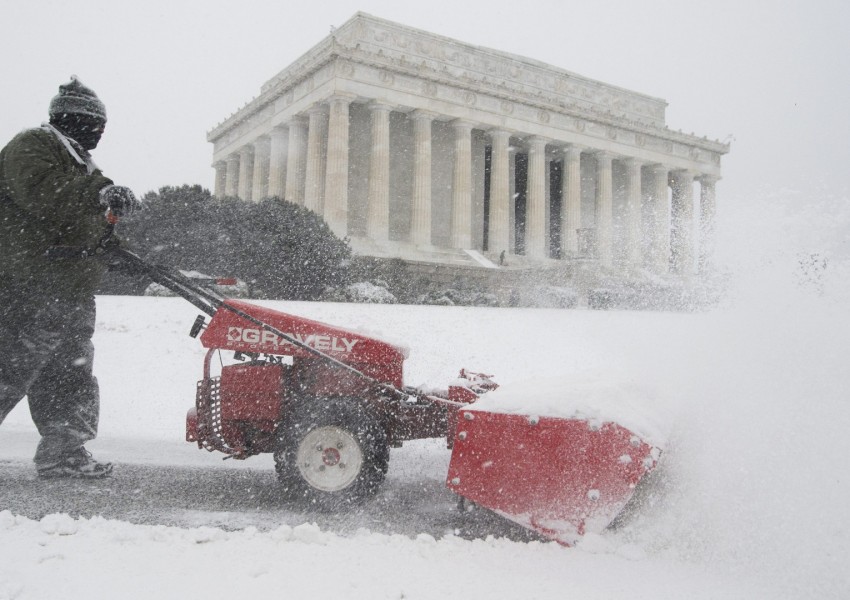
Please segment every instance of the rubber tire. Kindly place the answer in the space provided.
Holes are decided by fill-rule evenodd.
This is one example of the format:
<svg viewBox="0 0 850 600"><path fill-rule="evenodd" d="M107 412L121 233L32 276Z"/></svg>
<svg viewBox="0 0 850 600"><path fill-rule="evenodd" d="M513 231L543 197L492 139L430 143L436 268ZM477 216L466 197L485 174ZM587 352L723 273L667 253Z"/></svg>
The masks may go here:
<svg viewBox="0 0 850 600"><path fill-rule="evenodd" d="M310 505L323 510L335 510L354 505L376 494L387 473L389 458L389 448L385 430L379 421L365 405L357 399L343 398L339 399L315 399L301 403L278 429L277 450L274 455L279 481L285 493L290 497L305 501ZM335 428L344 432L355 441L362 457L360 468L353 480L342 489L323 490L310 483L302 473L297 464L296 457L306 438L321 428Z"/></svg>

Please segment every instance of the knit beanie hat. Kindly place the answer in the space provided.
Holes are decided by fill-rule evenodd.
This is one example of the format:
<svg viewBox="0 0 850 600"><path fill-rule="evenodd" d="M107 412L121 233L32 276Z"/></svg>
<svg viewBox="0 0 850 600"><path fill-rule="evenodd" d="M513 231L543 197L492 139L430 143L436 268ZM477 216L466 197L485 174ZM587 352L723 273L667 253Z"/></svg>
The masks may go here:
<svg viewBox="0 0 850 600"><path fill-rule="evenodd" d="M70 82L59 86L59 93L50 101L49 114L50 118L59 117L63 114L83 114L106 121L106 107L93 91L82 83L76 76L72 74Z"/></svg>

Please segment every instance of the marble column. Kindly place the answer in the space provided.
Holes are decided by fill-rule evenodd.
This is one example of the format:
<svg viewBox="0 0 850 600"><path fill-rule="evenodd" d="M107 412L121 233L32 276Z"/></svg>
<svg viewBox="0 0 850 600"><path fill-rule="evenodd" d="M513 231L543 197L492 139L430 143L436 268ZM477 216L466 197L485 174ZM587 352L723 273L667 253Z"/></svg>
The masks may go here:
<svg viewBox="0 0 850 600"><path fill-rule="evenodd" d="M291 202L303 206L305 199L305 178L307 131L307 124L304 118L296 115L289 123L289 133L286 172L285 199Z"/></svg>
<svg viewBox="0 0 850 600"><path fill-rule="evenodd" d="M668 196L669 180L669 168L664 165L654 165L652 169L653 179L652 204L653 220L652 266L655 273L663 275L669 273L671 252L670 239L670 205Z"/></svg>
<svg viewBox="0 0 850 600"><path fill-rule="evenodd" d="M270 139L266 136L262 136L253 143L254 155L254 166L252 178L252 199L255 203L268 196L268 178L270 159Z"/></svg>
<svg viewBox="0 0 850 600"><path fill-rule="evenodd" d="M214 196L217 198L221 198L225 196L226 183L227 179L227 161L217 161L214 165L215 172L214 183Z"/></svg>
<svg viewBox="0 0 850 600"><path fill-rule="evenodd" d="M701 273L709 270L715 248L715 238L716 194L716 184L720 177L709 175L702 175L699 179L701 187L700 192L700 246L699 269Z"/></svg>
<svg viewBox="0 0 850 600"><path fill-rule="evenodd" d="M417 245L428 246L432 244L431 234L432 227L432 121L436 114L416 109L412 114L414 134L414 165L412 199L411 238L411 242Z"/></svg>
<svg viewBox="0 0 850 600"><path fill-rule="evenodd" d="M451 234L451 247L462 249L471 249L471 226L472 168L471 141L472 123L460 120L452 121L455 135L453 176L452 187Z"/></svg>
<svg viewBox="0 0 850 600"><path fill-rule="evenodd" d="M243 147L240 151L240 162L238 192L239 198L246 201L252 200L253 182L253 176L254 154L253 146L248 145Z"/></svg>
<svg viewBox="0 0 850 600"><path fill-rule="evenodd" d="M534 136L528 139L529 150L528 165L527 209L526 220L526 255L533 258L544 258L548 256L547 198L546 191L546 172L547 160L546 149L547 139L538 136Z"/></svg>
<svg viewBox="0 0 850 600"><path fill-rule="evenodd" d="M346 95L334 95L329 100L329 116L325 188L324 217L330 228L338 237L343 238L348 235L349 187L349 138L350 122L349 109L353 98Z"/></svg>
<svg viewBox="0 0 850 600"><path fill-rule="evenodd" d="M238 196L239 188L240 156L237 152L227 157L225 191L225 195L229 197L234 197Z"/></svg>
<svg viewBox="0 0 850 600"><path fill-rule="evenodd" d="M642 247L642 210L641 206L642 194L642 162L634 158L630 158L625 161L627 169L626 212L626 234L625 238L626 252L626 261L629 268L633 270L639 269L643 266Z"/></svg>
<svg viewBox="0 0 850 600"><path fill-rule="evenodd" d="M693 192L694 172L686 170L678 170L673 172L673 185L671 223L671 247L673 268L674 272L686 277L692 275L694 271L694 196Z"/></svg>
<svg viewBox="0 0 850 600"><path fill-rule="evenodd" d="M391 106L376 102L369 105L371 116L371 142L370 165L368 185L367 234L370 239L378 241L385 241L389 239L389 191L390 135L390 118Z"/></svg>
<svg viewBox="0 0 850 600"><path fill-rule="evenodd" d="M503 130L490 130L491 146L488 248L491 253L510 252L510 165L509 146L510 132Z"/></svg>
<svg viewBox="0 0 850 600"><path fill-rule="evenodd" d="M580 168L581 148L575 145L570 145L563 149L564 159L562 173L562 211L561 216L562 256L566 258L576 257L579 251L578 240L578 231L581 226L581 173Z"/></svg>
<svg viewBox="0 0 850 600"><path fill-rule="evenodd" d="M326 160L326 155L324 149L328 128L328 112L324 106L315 106L308 110L309 117L305 177L304 206L320 215L324 215L324 195Z"/></svg>
<svg viewBox="0 0 850 600"><path fill-rule="evenodd" d="M270 131L269 152L269 160L268 183L267 195L270 197L285 198L286 186L287 154L289 132L284 127L278 126Z"/></svg>
<svg viewBox="0 0 850 600"><path fill-rule="evenodd" d="M604 268L611 268L613 264L613 186L612 179L613 175L612 166L613 154L603 151L599 151L595 153L597 161L596 182L596 197L595 201L596 215L596 234L597 254L600 265Z"/></svg>

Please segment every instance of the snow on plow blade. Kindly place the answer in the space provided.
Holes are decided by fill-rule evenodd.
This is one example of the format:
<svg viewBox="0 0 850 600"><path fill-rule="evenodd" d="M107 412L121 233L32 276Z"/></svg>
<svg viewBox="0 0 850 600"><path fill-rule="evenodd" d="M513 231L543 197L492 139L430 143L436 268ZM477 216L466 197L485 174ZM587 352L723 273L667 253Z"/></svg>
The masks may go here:
<svg viewBox="0 0 850 600"><path fill-rule="evenodd" d="M564 544L573 545L587 532L599 532L609 525L630 499L637 484L655 465L660 452L627 429L614 423L549 417L539 417L462 409L459 416L447 481L448 487L458 494L515 522Z"/></svg>

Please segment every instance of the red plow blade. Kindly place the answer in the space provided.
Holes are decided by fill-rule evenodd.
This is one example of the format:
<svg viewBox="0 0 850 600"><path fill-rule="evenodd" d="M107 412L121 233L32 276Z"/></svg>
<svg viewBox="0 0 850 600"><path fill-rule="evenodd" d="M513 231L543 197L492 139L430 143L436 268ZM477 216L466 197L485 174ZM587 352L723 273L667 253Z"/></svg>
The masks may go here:
<svg viewBox="0 0 850 600"><path fill-rule="evenodd" d="M637 484L655 465L660 451L627 429L614 423L547 417L538 417L461 409L459 414L447 484L456 493L513 521L566 545L574 545L585 533L601 531L610 524L631 497Z"/></svg>

